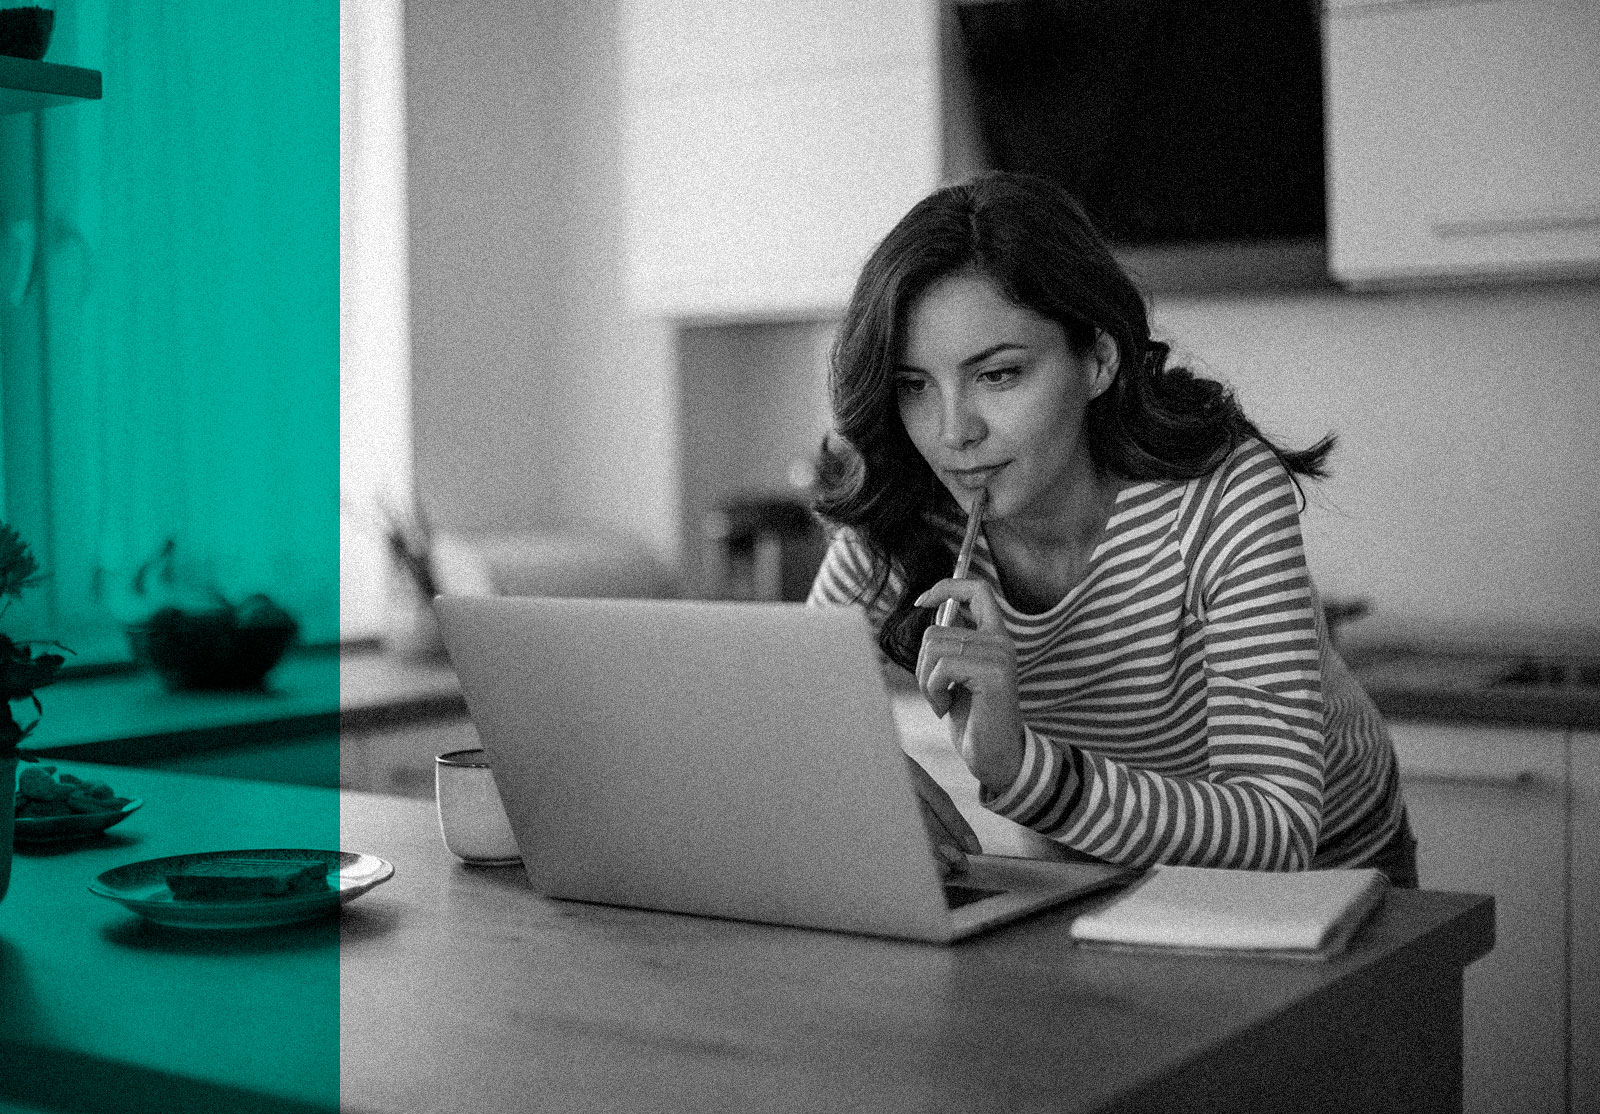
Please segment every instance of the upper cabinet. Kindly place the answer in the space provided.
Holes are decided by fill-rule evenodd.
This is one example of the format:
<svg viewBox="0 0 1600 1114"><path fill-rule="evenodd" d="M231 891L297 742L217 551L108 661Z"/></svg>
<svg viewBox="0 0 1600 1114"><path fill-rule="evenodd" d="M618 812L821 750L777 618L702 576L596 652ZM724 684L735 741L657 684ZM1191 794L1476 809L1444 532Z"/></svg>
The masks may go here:
<svg viewBox="0 0 1600 1114"><path fill-rule="evenodd" d="M937 184L940 154L937 4L924 0L801 0L777 5L758 0L625 0L623 18L626 122L624 167L628 213L626 286L630 307L641 315L702 321L832 316L843 306L864 257L908 207Z"/></svg>
<svg viewBox="0 0 1600 1114"><path fill-rule="evenodd" d="M1324 41L1327 108L1329 257L1334 278L1355 287L1600 274L1600 4L1593 0L1325 0Z"/></svg>
<svg viewBox="0 0 1600 1114"><path fill-rule="evenodd" d="M624 169L627 204L626 288L631 309L641 315L692 321L805 319L838 315L866 253L910 206L949 174L983 165L954 79L948 32L952 0L623 0ZM1600 276L1600 3L1596 0L1321 0L1327 241L1317 236L1289 279L1300 284L1325 274L1353 288ZM1229 283L1199 275L1193 252L1176 258L1181 288ZM1153 268L1132 262L1145 279Z"/></svg>

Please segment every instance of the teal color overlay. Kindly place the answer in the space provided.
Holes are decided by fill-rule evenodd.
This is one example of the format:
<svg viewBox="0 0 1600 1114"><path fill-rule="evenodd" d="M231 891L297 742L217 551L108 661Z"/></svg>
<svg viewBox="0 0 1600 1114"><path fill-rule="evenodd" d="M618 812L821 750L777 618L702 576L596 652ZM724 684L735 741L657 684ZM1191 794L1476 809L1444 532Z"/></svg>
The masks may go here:
<svg viewBox="0 0 1600 1114"><path fill-rule="evenodd" d="M338 634L339 16L337 0L42 0L58 17L47 61L101 70L104 99L0 117L0 512L29 541L49 578L0 616L0 630L15 639L51 639L96 656L125 645L121 628L159 604L267 594L300 622L302 642L330 644ZM238 744L252 756L221 777L193 774L190 759L49 758L61 771L87 773L145 801L141 809L97 839L17 851L10 890L0 901L0 1110L334 1110L339 1098L339 919L251 932L197 934L155 927L86 889L98 872L143 859L204 849L339 847L337 736L263 740L258 731ZM171 541L171 580L136 593L134 573ZM211 699L165 692L150 676L150 701ZM331 707L337 704L337 668L323 671ZM71 678L39 692L49 722L52 695ZM286 1082L275 1081L273 1056L284 1056Z"/></svg>
<svg viewBox="0 0 1600 1114"><path fill-rule="evenodd" d="M31 540L52 576L41 601L10 616L27 637L77 638L136 616L153 601L132 595L133 574L172 540L178 577L167 588L195 597L268 593L300 619L311 642L336 638L338 517L338 11L332 0L292 0L259 6L198 0L152 4L130 0L81 0L60 6L53 60L102 70L104 98L6 120L0 143L0 212L18 241L33 237L31 272L9 259L0 274L11 295L3 311L5 518Z"/></svg>

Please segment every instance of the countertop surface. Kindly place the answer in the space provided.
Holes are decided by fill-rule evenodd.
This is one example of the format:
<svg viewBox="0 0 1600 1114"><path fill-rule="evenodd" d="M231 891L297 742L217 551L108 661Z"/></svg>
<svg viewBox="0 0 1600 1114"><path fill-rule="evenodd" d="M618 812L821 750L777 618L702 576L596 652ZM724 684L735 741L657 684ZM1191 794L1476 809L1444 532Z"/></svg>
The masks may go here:
<svg viewBox="0 0 1600 1114"><path fill-rule="evenodd" d="M1386 718L1600 727L1600 654L1473 650L1440 650L1400 647L1381 647L1350 655L1351 669Z"/></svg>
<svg viewBox="0 0 1600 1114"><path fill-rule="evenodd" d="M305 735L339 732L463 713L465 705L453 670L444 662L407 662L370 649L341 652L312 648L289 654L269 676L264 690L237 692L169 692L152 672L142 671L64 680L39 691L45 711L26 748L45 755L92 761L112 757L140 757Z"/></svg>
<svg viewBox="0 0 1600 1114"><path fill-rule="evenodd" d="M292 652L269 677L267 688L256 692L167 692L153 673L139 672L63 680L39 692L46 709L26 748L47 756L89 761L140 758L309 735L345 732L465 714L465 706L455 674L446 661L409 662L369 648L339 652L329 649ZM1448 722L1600 727L1600 655L1417 649L1398 647L1367 647L1347 655L1353 672L1388 719Z"/></svg>
<svg viewBox="0 0 1600 1114"><path fill-rule="evenodd" d="M428 802L146 770L100 770L143 796L146 807L97 842L21 854L0 919L0 1059L30 1070L0 1072L0 1100L71 1110L83 1095L112 1095L127 1114L184 1109L287 1112L516 1109L607 1110L970 1110L996 1107L1085 1111L1174 1109L1198 1086L1230 1108L1304 1108L1337 1093L1349 1108L1425 1108L1459 1078L1460 970L1492 946L1491 898L1395 891L1341 957L1313 964L1096 953L1066 943L1070 905L949 948L550 900L533 892L520 868L466 868L444 849ZM395 877L349 905L340 919L245 934L158 929L85 889L88 879L125 862L200 849L339 846L393 862Z"/></svg>

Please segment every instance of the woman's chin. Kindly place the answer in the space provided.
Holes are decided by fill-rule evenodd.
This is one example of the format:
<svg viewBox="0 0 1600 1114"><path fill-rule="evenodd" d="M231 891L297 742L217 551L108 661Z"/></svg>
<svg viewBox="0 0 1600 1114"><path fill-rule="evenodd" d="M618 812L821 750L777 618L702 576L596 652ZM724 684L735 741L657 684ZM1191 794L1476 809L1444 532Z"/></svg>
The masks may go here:
<svg viewBox="0 0 1600 1114"><path fill-rule="evenodd" d="M982 492L988 491L988 501L984 511L984 520L994 518L999 501L993 488L970 488L957 485L947 487L964 515L970 515Z"/></svg>

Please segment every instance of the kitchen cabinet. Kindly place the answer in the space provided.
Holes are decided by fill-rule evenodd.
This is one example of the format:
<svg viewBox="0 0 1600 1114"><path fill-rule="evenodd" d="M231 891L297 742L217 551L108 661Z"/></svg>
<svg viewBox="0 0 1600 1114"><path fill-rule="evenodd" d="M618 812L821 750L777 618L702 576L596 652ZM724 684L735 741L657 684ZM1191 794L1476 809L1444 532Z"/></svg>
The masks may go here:
<svg viewBox="0 0 1600 1114"><path fill-rule="evenodd" d="M1571 851L1570 962L1571 1016L1570 1110L1575 1111L1600 1111L1600 730L1573 730L1569 745L1571 776L1569 822Z"/></svg>
<svg viewBox="0 0 1600 1114"><path fill-rule="evenodd" d="M1481 727L1455 723L1391 723L1407 804L1419 844L1419 873L1424 888L1494 895L1496 903L1496 939L1494 951L1466 973L1464 1111L1487 1113L1514 1110L1528 1114L1557 1114L1565 1110L1567 965L1566 958L1566 728Z"/></svg>
<svg viewBox="0 0 1600 1114"><path fill-rule="evenodd" d="M1330 269L1336 279L1354 286L1405 285L1518 277L1600 274L1600 3L1589 0L1325 0L1324 39Z"/></svg>
<svg viewBox="0 0 1600 1114"><path fill-rule="evenodd" d="M716 0L633 1L623 5L627 219L625 287L630 308L643 316L704 321L822 318L838 313L869 250L906 209L936 184L939 164L938 7L930 0L815 0L781 5L721 3Z"/></svg>
<svg viewBox="0 0 1600 1114"><path fill-rule="evenodd" d="M816 318L837 315L863 257L906 208L939 183L942 167L973 165L976 155L961 148L960 103L944 103L938 0L811 0L787 5L731 4L710 0L624 0L622 42L625 97L626 291L630 308L646 316L701 321ZM1600 274L1600 5L1590 0L1322 0L1329 267L1336 280L1358 288Z"/></svg>

